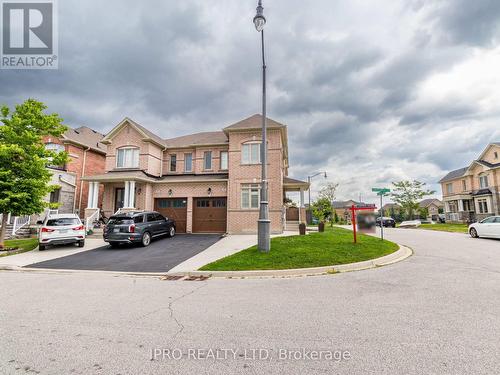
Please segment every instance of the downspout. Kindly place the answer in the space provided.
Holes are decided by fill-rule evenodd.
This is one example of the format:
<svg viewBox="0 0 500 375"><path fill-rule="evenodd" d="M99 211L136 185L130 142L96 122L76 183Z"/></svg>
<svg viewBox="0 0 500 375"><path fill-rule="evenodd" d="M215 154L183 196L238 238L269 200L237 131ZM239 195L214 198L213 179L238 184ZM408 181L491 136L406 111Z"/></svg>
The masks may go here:
<svg viewBox="0 0 500 375"><path fill-rule="evenodd" d="M88 148L84 150L83 161L82 170L82 174L80 178L80 183L79 202L78 206L79 208L79 214L81 218L81 209L83 193L83 185L84 181L81 179L85 176L86 158L87 151L89 151L90 149L90 147L86 147Z"/></svg>

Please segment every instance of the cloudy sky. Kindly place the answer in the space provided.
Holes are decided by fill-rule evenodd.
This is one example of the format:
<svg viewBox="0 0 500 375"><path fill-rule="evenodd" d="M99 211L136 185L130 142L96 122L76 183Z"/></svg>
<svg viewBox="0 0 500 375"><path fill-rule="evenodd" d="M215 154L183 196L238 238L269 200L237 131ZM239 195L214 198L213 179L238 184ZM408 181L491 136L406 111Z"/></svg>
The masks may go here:
<svg viewBox="0 0 500 375"><path fill-rule="evenodd" d="M291 176L305 179L312 171L327 170L330 180L340 183L338 199L376 200L370 191L372 186L386 186L400 179L420 179L440 192L437 182L447 171L467 165L491 141L500 141L500 0L320 0L308 1L286 0L264 0L265 9L269 89L268 116L289 125ZM185 0L179 1L59 0L59 71L0 71L0 103L13 105L31 96L45 102L52 111L59 112L69 126L86 125L102 132L108 131L124 117L128 116L165 138L198 131L216 130L260 111L260 75L259 36L251 22L255 12L256 0ZM325 180L317 177L313 188L317 190Z"/></svg>

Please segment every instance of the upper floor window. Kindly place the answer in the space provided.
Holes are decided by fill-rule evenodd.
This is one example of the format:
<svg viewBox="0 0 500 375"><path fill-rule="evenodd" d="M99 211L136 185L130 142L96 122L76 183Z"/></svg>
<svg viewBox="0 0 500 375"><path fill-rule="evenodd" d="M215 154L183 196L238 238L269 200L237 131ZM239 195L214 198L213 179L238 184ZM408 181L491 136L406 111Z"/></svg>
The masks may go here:
<svg viewBox="0 0 500 375"><path fill-rule="evenodd" d="M453 187L452 183L448 183L447 185L446 183L446 188L447 194L452 194L453 192Z"/></svg>
<svg viewBox="0 0 500 375"><path fill-rule="evenodd" d="M221 151L220 154L220 169L223 170L227 170L228 168L228 152L226 151Z"/></svg>
<svg viewBox="0 0 500 375"><path fill-rule="evenodd" d="M260 190L258 184L242 184L242 185L241 208L246 209L259 209Z"/></svg>
<svg viewBox="0 0 500 375"><path fill-rule="evenodd" d="M467 187L466 180L462 180L462 190L465 191L467 190Z"/></svg>
<svg viewBox="0 0 500 375"><path fill-rule="evenodd" d="M184 155L184 171L187 172L192 172L192 155L191 153L187 153L185 154Z"/></svg>
<svg viewBox="0 0 500 375"><path fill-rule="evenodd" d="M139 148L121 148L117 150L117 161L116 166L119 168L139 168Z"/></svg>
<svg viewBox="0 0 500 375"><path fill-rule="evenodd" d="M46 149L52 151L57 152L57 153L65 151L65 149L64 145L59 144L55 143L49 143L51 142L47 143L46 142L45 147Z"/></svg>
<svg viewBox="0 0 500 375"><path fill-rule="evenodd" d="M259 164L260 162L260 147L261 143L247 143L242 145L242 164Z"/></svg>
<svg viewBox="0 0 500 375"><path fill-rule="evenodd" d="M212 152L210 151L205 151L204 154L204 169L207 170L211 170L212 168Z"/></svg>
<svg viewBox="0 0 500 375"><path fill-rule="evenodd" d="M488 176L486 175L481 175L483 176L479 176L480 188L487 188L488 186Z"/></svg>
<svg viewBox="0 0 500 375"><path fill-rule="evenodd" d="M176 154L171 154L170 157L170 170L171 172L175 172L176 170L176 162L177 162L176 158Z"/></svg>
<svg viewBox="0 0 500 375"><path fill-rule="evenodd" d="M498 153L496 150L494 153L494 158L497 159L498 159Z"/></svg>

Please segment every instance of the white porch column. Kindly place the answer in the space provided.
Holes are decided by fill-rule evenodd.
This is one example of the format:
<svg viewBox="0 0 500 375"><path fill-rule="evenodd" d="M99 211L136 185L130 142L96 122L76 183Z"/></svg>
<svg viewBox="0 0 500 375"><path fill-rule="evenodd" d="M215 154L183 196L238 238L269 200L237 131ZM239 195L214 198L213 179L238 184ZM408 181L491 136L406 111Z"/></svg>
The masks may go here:
<svg viewBox="0 0 500 375"><path fill-rule="evenodd" d="M301 187L300 192L300 207L303 208L304 206L304 191Z"/></svg>
<svg viewBox="0 0 500 375"><path fill-rule="evenodd" d="M87 209L88 208L93 208L94 186L95 188L94 182L89 182L88 195Z"/></svg>
<svg viewBox="0 0 500 375"><path fill-rule="evenodd" d="M124 208L128 208L131 206L129 206L130 188L130 181L125 181L124 184L124 202L123 206Z"/></svg>
<svg viewBox="0 0 500 375"><path fill-rule="evenodd" d="M99 186L99 182L94 182L93 185L94 183L93 193L93 197L92 208L98 208L98 204Z"/></svg>
<svg viewBox="0 0 500 375"><path fill-rule="evenodd" d="M129 184L129 192L130 196L128 202L129 200L129 208L135 208L135 181L130 181Z"/></svg>
<svg viewBox="0 0 500 375"><path fill-rule="evenodd" d="M458 210L459 212L463 212L464 210L463 200L461 199L459 199L458 202Z"/></svg>

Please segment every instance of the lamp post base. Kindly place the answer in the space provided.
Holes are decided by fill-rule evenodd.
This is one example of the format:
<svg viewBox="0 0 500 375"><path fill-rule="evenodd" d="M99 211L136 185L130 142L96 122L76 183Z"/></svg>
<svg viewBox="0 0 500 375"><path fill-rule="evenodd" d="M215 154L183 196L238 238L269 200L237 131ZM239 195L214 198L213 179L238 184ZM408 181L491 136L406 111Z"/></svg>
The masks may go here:
<svg viewBox="0 0 500 375"><path fill-rule="evenodd" d="M262 252L268 253L270 250L270 225L271 221L268 219L259 219L258 222L258 249Z"/></svg>

